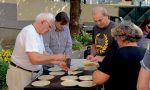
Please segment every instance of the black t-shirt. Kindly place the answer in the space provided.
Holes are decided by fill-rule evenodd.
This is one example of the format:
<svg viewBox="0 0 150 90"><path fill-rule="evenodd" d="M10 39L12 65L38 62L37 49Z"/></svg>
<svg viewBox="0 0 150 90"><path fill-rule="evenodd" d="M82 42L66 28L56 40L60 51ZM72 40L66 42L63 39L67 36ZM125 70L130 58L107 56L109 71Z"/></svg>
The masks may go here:
<svg viewBox="0 0 150 90"><path fill-rule="evenodd" d="M116 50L109 51L105 57L102 63L100 63L100 65L99 70L109 75L110 75L110 77L108 81L104 84L105 90L136 90L137 81L138 75L140 68L141 67L140 62L143 58L145 53L145 49L140 47L129 46L127 47L120 48Z"/></svg>
<svg viewBox="0 0 150 90"><path fill-rule="evenodd" d="M92 34L93 38L93 44L97 45L96 46L96 54L102 56L104 56L107 52L108 51L112 49L117 48L117 43L116 42L111 35L111 30L114 26L116 24L112 21L110 21L109 25L105 28L100 28L97 26L95 26L94 25Z"/></svg>

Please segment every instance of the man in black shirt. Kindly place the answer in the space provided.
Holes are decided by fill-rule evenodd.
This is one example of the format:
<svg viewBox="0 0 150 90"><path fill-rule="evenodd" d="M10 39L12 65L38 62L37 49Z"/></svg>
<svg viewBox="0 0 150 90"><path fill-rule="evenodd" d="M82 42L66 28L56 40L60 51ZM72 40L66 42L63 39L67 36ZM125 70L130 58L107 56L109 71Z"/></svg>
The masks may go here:
<svg viewBox="0 0 150 90"><path fill-rule="evenodd" d="M145 53L145 49L137 46L137 43L141 38L143 34L141 30L141 29L131 22L123 21L122 23L117 26L113 29L111 31L112 36L114 37L117 42L119 47L118 49L109 51L106 55L102 63L101 63L99 68L93 74L93 81L97 84L102 85L100 84L104 84L104 86L105 90L137 90L136 87L138 76L138 75L140 68L140 59L141 61Z"/></svg>
<svg viewBox="0 0 150 90"><path fill-rule="evenodd" d="M115 41L111 35L111 30L114 26L115 25L114 22L109 19L109 16L106 9L102 7L96 6L98 7L94 7L92 11L92 16L94 21L96 25L93 28L93 34L92 32L93 38L93 42L91 55L88 56L87 59L97 61L102 61L104 55L105 56L107 52L108 51L112 49L117 48L117 45ZM97 57L94 57L95 56Z"/></svg>

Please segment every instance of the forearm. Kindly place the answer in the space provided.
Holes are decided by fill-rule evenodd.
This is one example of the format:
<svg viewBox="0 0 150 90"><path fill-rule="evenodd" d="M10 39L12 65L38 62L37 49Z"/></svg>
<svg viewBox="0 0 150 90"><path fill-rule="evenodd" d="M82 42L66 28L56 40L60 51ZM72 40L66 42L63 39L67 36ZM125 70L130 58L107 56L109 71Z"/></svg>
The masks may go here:
<svg viewBox="0 0 150 90"><path fill-rule="evenodd" d="M32 64L50 64L54 62L52 61L60 61L60 55L50 55L40 54L35 52L32 52L28 53L28 56ZM65 60L65 55L63 58L61 54L62 60L62 61Z"/></svg>
<svg viewBox="0 0 150 90"><path fill-rule="evenodd" d="M137 90L149 90L149 86L150 76L150 72L145 69L142 67L141 68L141 69L139 73L138 81L137 86Z"/></svg>
<svg viewBox="0 0 150 90"><path fill-rule="evenodd" d="M95 56L96 54L96 48L94 44L93 43L91 51L91 55Z"/></svg>
<svg viewBox="0 0 150 90"><path fill-rule="evenodd" d="M110 77L111 76L98 70L97 70L93 73L92 78L93 80L96 84L101 85L105 83Z"/></svg>

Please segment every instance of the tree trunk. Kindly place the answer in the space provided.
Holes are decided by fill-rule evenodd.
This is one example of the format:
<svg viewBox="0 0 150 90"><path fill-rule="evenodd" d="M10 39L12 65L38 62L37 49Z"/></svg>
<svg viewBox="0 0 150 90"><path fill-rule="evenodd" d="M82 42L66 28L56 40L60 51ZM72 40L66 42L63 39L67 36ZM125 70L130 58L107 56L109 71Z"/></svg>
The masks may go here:
<svg viewBox="0 0 150 90"><path fill-rule="evenodd" d="M74 33L77 34L79 33L80 29L79 21L81 12L81 5L80 4L81 0L70 0L70 21L69 26L71 33L72 36Z"/></svg>

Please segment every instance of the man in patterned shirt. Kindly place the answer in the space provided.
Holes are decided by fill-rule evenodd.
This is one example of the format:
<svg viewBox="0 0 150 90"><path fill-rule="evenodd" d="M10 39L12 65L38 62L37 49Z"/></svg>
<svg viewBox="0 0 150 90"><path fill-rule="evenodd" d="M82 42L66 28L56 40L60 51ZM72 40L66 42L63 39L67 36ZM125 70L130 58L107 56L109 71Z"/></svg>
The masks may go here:
<svg viewBox="0 0 150 90"><path fill-rule="evenodd" d="M110 34L112 28L114 27L115 23L109 19L109 16L106 9L102 7L98 6L96 7L94 7L92 11L92 16L94 21L96 25L93 28L93 34L92 32L93 38L93 42L91 55L90 55L86 58L89 60L95 61L99 61L101 62L103 58L109 50L114 49L112 48L117 48L117 45L114 39L112 38L111 33Z"/></svg>
<svg viewBox="0 0 150 90"><path fill-rule="evenodd" d="M44 43L46 51L50 54L57 54L59 53L67 55L69 58L72 53L72 41L69 28L67 25L69 21L69 19L66 13L64 12L59 12L55 17L55 28L54 28L49 32L44 35L43 36ZM53 65L45 65L50 67ZM44 68L46 68L45 66Z"/></svg>

